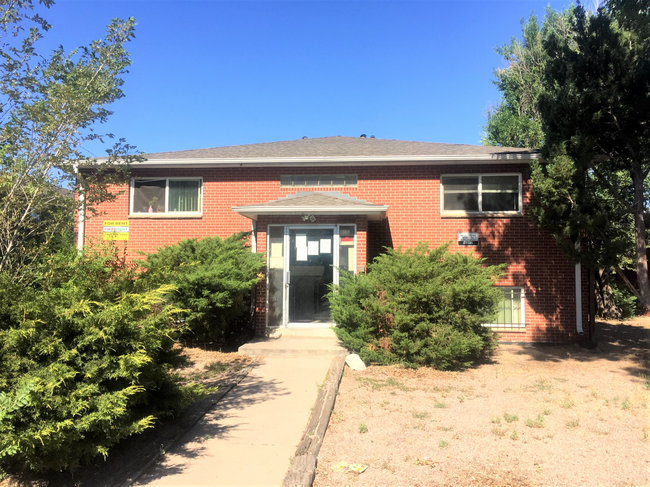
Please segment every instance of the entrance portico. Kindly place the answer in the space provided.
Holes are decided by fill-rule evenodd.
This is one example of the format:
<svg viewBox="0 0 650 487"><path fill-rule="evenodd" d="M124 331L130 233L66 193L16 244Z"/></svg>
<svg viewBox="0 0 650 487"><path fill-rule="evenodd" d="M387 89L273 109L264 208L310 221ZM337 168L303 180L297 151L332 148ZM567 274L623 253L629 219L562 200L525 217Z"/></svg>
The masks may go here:
<svg viewBox="0 0 650 487"><path fill-rule="evenodd" d="M367 221L383 219L388 207L371 203L335 192L306 192L288 196L264 204L234 207L234 211L256 222L256 252L267 251L267 267L266 280L258 285L256 297L256 335L267 334L279 328L326 328L333 324L330 318L329 303L325 296L331 283L338 284L342 272L356 273L365 269L367 250Z"/></svg>

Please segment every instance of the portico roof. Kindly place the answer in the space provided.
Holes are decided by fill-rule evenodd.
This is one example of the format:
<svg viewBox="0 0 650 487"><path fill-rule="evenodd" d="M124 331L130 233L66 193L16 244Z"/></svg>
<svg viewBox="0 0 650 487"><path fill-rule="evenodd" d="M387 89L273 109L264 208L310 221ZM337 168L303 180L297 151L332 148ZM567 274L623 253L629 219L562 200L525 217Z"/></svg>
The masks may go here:
<svg viewBox="0 0 650 487"><path fill-rule="evenodd" d="M299 215L303 216L314 215L366 215L369 220L381 220L385 215L388 206L375 204L347 195L336 192L300 192L264 203L254 205L238 206L232 207L233 211L253 220L257 220L259 215Z"/></svg>

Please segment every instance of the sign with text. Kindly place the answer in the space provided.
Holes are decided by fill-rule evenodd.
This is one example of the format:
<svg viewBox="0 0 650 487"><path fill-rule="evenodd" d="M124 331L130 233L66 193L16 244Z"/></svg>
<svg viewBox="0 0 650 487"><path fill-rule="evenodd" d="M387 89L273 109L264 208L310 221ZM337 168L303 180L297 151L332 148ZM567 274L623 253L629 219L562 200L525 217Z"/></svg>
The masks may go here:
<svg viewBox="0 0 650 487"><path fill-rule="evenodd" d="M471 232L463 233L458 232L457 237L457 244L460 246L477 246L479 243L479 237L478 233Z"/></svg>
<svg viewBox="0 0 650 487"><path fill-rule="evenodd" d="M125 221L103 221L103 240L129 240L129 220Z"/></svg>

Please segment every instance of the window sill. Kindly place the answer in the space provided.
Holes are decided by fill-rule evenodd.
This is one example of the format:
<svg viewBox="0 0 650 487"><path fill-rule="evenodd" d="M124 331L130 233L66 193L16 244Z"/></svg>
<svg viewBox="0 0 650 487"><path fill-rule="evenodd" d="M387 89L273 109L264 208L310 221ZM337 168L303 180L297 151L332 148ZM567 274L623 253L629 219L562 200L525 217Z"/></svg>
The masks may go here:
<svg viewBox="0 0 650 487"><path fill-rule="evenodd" d="M482 326L491 330L491 331L503 333L505 332L520 333L526 333L526 324L516 325L510 325L488 324L483 324Z"/></svg>
<svg viewBox="0 0 650 487"><path fill-rule="evenodd" d="M441 218L468 218L472 217L491 218L502 218L519 217L523 217L523 213L519 212L475 212L453 211L441 211Z"/></svg>
<svg viewBox="0 0 650 487"><path fill-rule="evenodd" d="M131 214L127 217L130 219L202 219L202 213L178 213L153 213Z"/></svg>

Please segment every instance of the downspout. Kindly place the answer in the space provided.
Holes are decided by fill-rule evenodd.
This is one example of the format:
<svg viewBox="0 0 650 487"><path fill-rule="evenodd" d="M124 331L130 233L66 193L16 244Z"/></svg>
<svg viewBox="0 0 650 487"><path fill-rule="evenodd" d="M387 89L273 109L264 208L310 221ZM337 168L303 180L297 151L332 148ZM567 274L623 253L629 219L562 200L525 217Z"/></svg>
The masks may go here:
<svg viewBox="0 0 650 487"><path fill-rule="evenodd" d="M251 229L252 227L251 234L251 245L252 253L256 253L257 243L256 226L256 220L251 220Z"/></svg>
<svg viewBox="0 0 650 487"><path fill-rule="evenodd" d="M85 230L85 196L83 190L83 186L79 184L79 196L78 219L77 249L80 254L84 246ZM74 170L77 175L78 173L78 168L75 163Z"/></svg>
<svg viewBox="0 0 650 487"><path fill-rule="evenodd" d="M575 291L576 313L576 328L579 335L583 335L584 333L582 325L583 318L582 311L582 276L581 265L579 262L575 264ZM576 250L580 251L580 241L578 240L575 244Z"/></svg>

